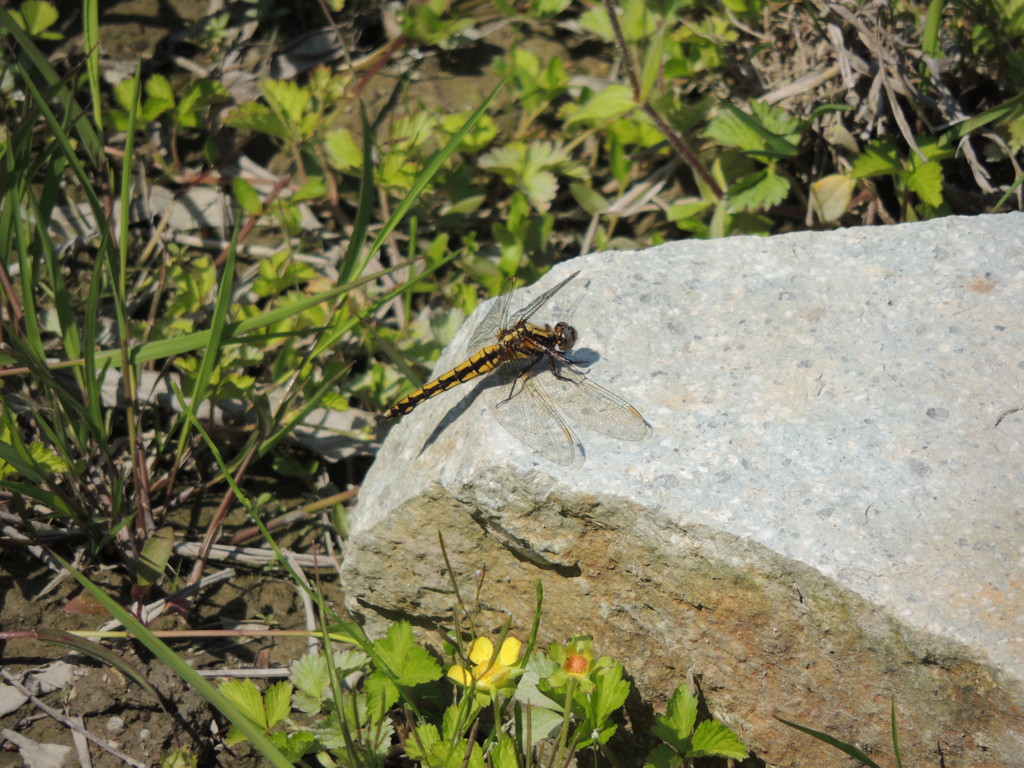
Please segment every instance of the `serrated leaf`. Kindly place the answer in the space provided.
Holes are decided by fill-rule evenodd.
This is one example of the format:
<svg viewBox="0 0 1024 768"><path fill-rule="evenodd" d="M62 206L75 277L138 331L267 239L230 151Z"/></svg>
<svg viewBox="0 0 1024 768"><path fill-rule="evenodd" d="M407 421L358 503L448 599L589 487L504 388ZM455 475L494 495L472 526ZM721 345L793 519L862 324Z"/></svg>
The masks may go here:
<svg viewBox="0 0 1024 768"><path fill-rule="evenodd" d="M405 742L404 747L406 755L411 760L423 762L425 758L431 754L435 746L441 741L436 726L429 723L425 723L416 727L415 731L409 735Z"/></svg>
<svg viewBox="0 0 1024 768"><path fill-rule="evenodd" d="M678 768L682 761L678 753L666 744L659 744L652 749L648 755L644 763L644 768Z"/></svg>
<svg viewBox="0 0 1024 768"><path fill-rule="evenodd" d="M42 0L27 0L18 7L19 14L26 30L32 36L38 35L58 21L59 15L55 6Z"/></svg>
<svg viewBox="0 0 1024 768"><path fill-rule="evenodd" d="M519 768L516 744L511 737L504 733L499 736L497 745L490 752L490 761L492 768Z"/></svg>
<svg viewBox="0 0 1024 768"><path fill-rule="evenodd" d="M696 721L698 700L689 691L685 686L680 686L676 690L668 703L665 715L657 716L652 731L665 742L685 754L689 747L691 735Z"/></svg>
<svg viewBox="0 0 1024 768"><path fill-rule="evenodd" d="M936 161L931 161L926 163L915 162L913 169L905 176L905 182L908 188L917 193L922 201L934 207L940 206L943 201L942 191L943 177L941 165Z"/></svg>
<svg viewBox="0 0 1024 768"><path fill-rule="evenodd" d="M790 188L789 181L784 177L777 174L770 168L747 175L729 187L727 198L730 212L753 211L771 207L778 204L784 200Z"/></svg>
<svg viewBox="0 0 1024 768"><path fill-rule="evenodd" d="M293 691L292 685L287 681L279 681L269 687L264 697L267 727L269 728L287 717L291 709L291 698Z"/></svg>
<svg viewBox="0 0 1024 768"><path fill-rule="evenodd" d="M400 685L413 686L439 679L442 675L442 669L426 650L415 644L411 625L407 622L398 622L390 627L385 638L374 642L373 647L381 662L386 665Z"/></svg>
<svg viewBox="0 0 1024 768"><path fill-rule="evenodd" d="M338 129L325 134L324 143L328 161L337 170L346 171L360 168L362 164L362 150L348 129Z"/></svg>
<svg viewBox="0 0 1024 768"><path fill-rule="evenodd" d="M236 705L247 718L265 730L267 726L262 697L254 682L250 679L230 679L220 685L219 690Z"/></svg>
<svg viewBox="0 0 1024 768"><path fill-rule="evenodd" d="M256 102L246 102L238 107L226 117L225 122L229 126L266 134L281 139L287 139L289 135L288 130L266 105Z"/></svg>
<svg viewBox="0 0 1024 768"><path fill-rule="evenodd" d="M311 99L310 91L292 80L268 80L261 81L260 87L269 104L275 107L284 120L293 124L297 124L301 122Z"/></svg>
<svg viewBox="0 0 1024 768"><path fill-rule="evenodd" d="M832 174L814 182L811 187L812 202L816 214L821 221L826 222L838 221L848 210L855 184L855 180L845 174Z"/></svg>
<svg viewBox="0 0 1024 768"><path fill-rule="evenodd" d="M131 98L134 90L134 84L132 78L124 78L114 86L114 97L117 102L126 112L130 112L134 106L131 102Z"/></svg>
<svg viewBox="0 0 1024 768"><path fill-rule="evenodd" d="M293 661L290 666L290 677L295 686L302 692L319 698L324 688L329 682L326 660L318 652L311 652Z"/></svg>
<svg viewBox="0 0 1024 768"><path fill-rule="evenodd" d="M745 746L736 734L723 724L712 720L701 722L697 727L691 740L692 748L686 757L693 758L713 756L742 760L749 756Z"/></svg>
<svg viewBox="0 0 1024 768"><path fill-rule="evenodd" d="M374 720L381 719L400 697L400 692L397 686L380 670L376 670L366 678L364 685L367 696L367 708L370 715Z"/></svg>
<svg viewBox="0 0 1024 768"><path fill-rule="evenodd" d="M870 143L861 155L854 160L851 170L851 175L856 179L899 173L903 170L902 163L893 143L887 140Z"/></svg>
<svg viewBox="0 0 1024 768"><path fill-rule="evenodd" d="M768 133L777 138L782 138L791 141L798 136L802 121L785 110L762 101L756 100L750 102L751 114Z"/></svg>
<svg viewBox="0 0 1024 768"><path fill-rule="evenodd" d="M146 95L154 99L165 101L174 102L174 92L167 78L158 74L153 74L146 82L144 88Z"/></svg>
<svg viewBox="0 0 1024 768"><path fill-rule="evenodd" d="M602 674L597 675L595 682L596 686L591 696L591 705L597 724L601 725L617 710L624 704L629 693L630 683L622 679L622 667L616 664Z"/></svg>
<svg viewBox="0 0 1024 768"><path fill-rule="evenodd" d="M722 112L711 120L704 132L709 137L726 146L735 147L748 153L767 158L776 157L794 157L798 151L795 138L791 141L775 132L788 133L799 126L799 121L789 117L783 112L770 109L766 110L764 105L755 101L751 106L755 113L749 114L728 103L722 105Z"/></svg>
<svg viewBox="0 0 1024 768"><path fill-rule="evenodd" d="M195 82L188 88L175 107L176 118L181 127L194 128L200 125L200 111L214 104L226 102L230 98L227 89L219 82L206 77Z"/></svg>
<svg viewBox="0 0 1024 768"><path fill-rule="evenodd" d="M594 96L578 109L567 116L566 122L567 126L582 122L603 123L628 112L636 107L636 103L633 98L631 89L624 85L613 84L605 88Z"/></svg>
<svg viewBox="0 0 1024 768"><path fill-rule="evenodd" d="M33 442L27 446L29 455L38 468L44 468L51 473L64 472L69 471L69 464L55 452L39 442Z"/></svg>
<svg viewBox="0 0 1024 768"><path fill-rule="evenodd" d="M523 179L520 187L527 196L534 208L541 212L548 211L557 193L558 187L557 179L554 174L545 170L536 172Z"/></svg>

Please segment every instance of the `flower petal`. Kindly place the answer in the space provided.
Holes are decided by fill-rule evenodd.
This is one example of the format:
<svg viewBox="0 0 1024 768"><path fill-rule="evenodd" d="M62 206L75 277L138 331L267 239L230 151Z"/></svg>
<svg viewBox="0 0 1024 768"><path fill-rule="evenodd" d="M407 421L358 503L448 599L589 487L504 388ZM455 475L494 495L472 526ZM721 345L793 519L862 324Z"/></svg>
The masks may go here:
<svg viewBox="0 0 1024 768"><path fill-rule="evenodd" d="M471 661L476 665L487 664L492 658L494 651L493 643L488 637L478 637L472 643L469 656Z"/></svg>
<svg viewBox="0 0 1024 768"><path fill-rule="evenodd" d="M453 665L449 670L447 674L448 677L457 683L465 687L469 687L472 683L472 676L466 669L459 665Z"/></svg>
<svg viewBox="0 0 1024 768"><path fill-rule="evenodd" d="M503 641L498 658L498 662L505 666L511 666L518 662L522 643L514 637L509 636Z"/></svg>

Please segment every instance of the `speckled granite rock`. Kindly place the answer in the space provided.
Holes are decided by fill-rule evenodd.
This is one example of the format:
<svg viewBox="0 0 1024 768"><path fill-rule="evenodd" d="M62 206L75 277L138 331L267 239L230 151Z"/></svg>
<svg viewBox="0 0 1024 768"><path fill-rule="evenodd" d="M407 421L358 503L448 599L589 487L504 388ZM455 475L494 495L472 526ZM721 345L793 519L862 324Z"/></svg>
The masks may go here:
<svg viewBox="0 0 1024 768"><path fill-rule="evenodd" d="M544 583L543 638L562 640L577 630L595 635L598 650L622 660L646 700L658 706L692 667L700 676L712 712L728 721L768 765L834 764L839 755L776 723L775 714L857 743L881 762L889 762L889 699L895 696L905 763L938 765L940 749L949 765L1024 766L1024 293L1024 214L1009 214L830 232L675 243L641 252L595 254L562 265L538 287L547 288L576 269L593 282L573 318L591 378L614 389L639 409L654 428L653 437L635 444L580 430L588 458L581 469L568 469L540 459L499 426L468 384L422 405L393 430L364 485L345 563L349 608L378 632L386 619L403 616L424 627L449 626L453 599L436 539L441 530L464 596L473 594L478 569L486 568L481 623L497 628L510 613L521 636L530 628L537 579ZM438 369L457 363L476 315L445 354Z"/></svg>

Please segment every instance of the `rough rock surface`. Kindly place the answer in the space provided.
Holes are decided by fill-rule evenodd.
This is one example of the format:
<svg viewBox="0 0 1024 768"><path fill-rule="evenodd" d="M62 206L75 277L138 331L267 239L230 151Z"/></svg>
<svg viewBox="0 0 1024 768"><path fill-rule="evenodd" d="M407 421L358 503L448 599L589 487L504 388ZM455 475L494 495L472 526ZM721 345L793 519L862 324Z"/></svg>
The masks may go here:
<svg viewBox="0 0 1024 768"><path fill-rule="evenodd" d="M350 609L378 633L390 619L406 617L425 629L451 626L454 596L437 541L441 531L464 602L479 607L479 626L494 631L510 614L520 637L529 631L538 579L544 587L541 639L563 641L575 631L592 634L597 649L622 661L642 696L630 712L637 727L693 669L713 713L737 729L750 748L770 765L838 764L839 754L777 723L774 714L858 744L882 764L890 763L889 706L895 698L905 764L995 766L1024 764L1024 213L885 227L675 243L635 253L601 253L562 264L537 287L546 289L578 268L592 282L573 318L589 377L617 391L643 413L655 433L642 443L624 442L579 430L588 458L581 469L567 469L539 458L499 426L469 383L425 403L394 428L364 485L344 568ZM479 314L469 320L439 364L439 371L456 363Z"/></svg>

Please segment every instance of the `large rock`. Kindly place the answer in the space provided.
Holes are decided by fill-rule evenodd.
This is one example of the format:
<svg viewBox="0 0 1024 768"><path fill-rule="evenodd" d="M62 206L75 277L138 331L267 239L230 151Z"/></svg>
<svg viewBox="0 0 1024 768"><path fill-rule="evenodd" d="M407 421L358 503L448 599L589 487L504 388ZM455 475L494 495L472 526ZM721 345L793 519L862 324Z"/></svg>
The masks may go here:
<svg viewBox="0 0 1024 768"><path fill-rule="evenodd" d="M681 242L634 253L601 253L560 265L540 285L546 289L576 269L592 282L574 318L590 377L614 389L639 409L655 431L645 442L625 442L580 430L588 460L576 470L542 460L499 426L468 383L420 406L392 431L363 487L344 568L350 608L374 633L399 616L426 628L451 626L454 598L437 541L442 533L465 602L480 606L480 626L494 630L511 614L515 633L527 635L539 580L544 585L543 640L563 640L576 631L594 635L598 650L623 662L645 700L657 708L692 668L700 677L710 710L736 728L752 750L771 765L838 764L839 754L777 723L774 714L859 744L880 762L890 763L889 707L895 698L905 764L976 766L1023 766L1024 757L1024 214L1010 214L831 232ZM459 361L474 315L438 365L440 371ZM485 572L478 604L474 586Z"/></svg>

